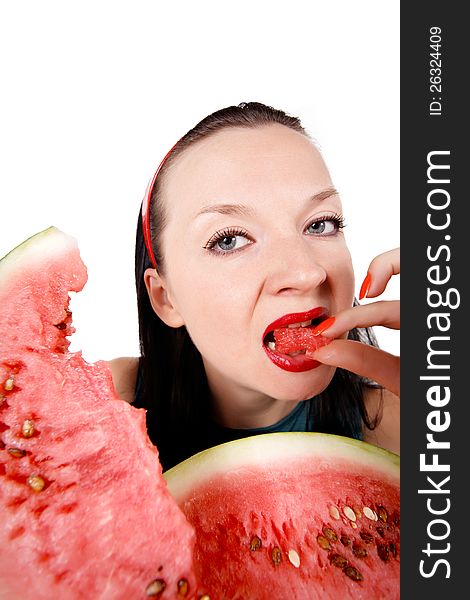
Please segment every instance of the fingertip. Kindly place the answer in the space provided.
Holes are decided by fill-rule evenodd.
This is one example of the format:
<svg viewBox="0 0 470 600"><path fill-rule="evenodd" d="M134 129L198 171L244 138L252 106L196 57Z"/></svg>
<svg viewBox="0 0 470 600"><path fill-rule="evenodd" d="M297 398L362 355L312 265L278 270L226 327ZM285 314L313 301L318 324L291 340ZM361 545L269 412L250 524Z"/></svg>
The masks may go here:
<svg viewBox="0 0 470 600"><path fill-rule="evenodd" d="M370 288L371 282L371 275L369 271L368 271L366 276L363 282L362 283L359 294L359 300L364 300L362 299L366 298Z"/></svg>

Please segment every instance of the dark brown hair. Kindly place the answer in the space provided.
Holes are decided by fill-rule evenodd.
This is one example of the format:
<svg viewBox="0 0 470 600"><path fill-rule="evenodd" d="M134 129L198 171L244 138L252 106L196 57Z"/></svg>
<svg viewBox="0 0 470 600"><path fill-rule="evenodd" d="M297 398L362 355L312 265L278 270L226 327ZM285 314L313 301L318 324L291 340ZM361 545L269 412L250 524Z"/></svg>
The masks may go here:
<svg viewBox="0 0 470 600"><path fill-rule="evenodd" d="M211 399L202 358L184 326L176 329L166 325L153 311L144 282L144 271L151 266L144 244L140 213L137 228L135 265L141 358L134 405L147 409L147 425L150 438L158 447L163 468L166 469L213 443ZM164 197L165 189L165 175L171 170L171 166L184 151L198 142L224 129L236 127L257 128L274 124L284 125L311 139L298 118L258 102L243 103L216 111L203 119L177 142L161 167L151 195L150 222L152 245L158 271L163 274L165 270L165 262L162 250L161 238L167 222ZM364 404L364 389L368 383L356 375L338 368L331 383L312 403L309 419L311 430L361 438L363 426L371 428L376 424L370 422ZM352 330L348 337L377 345L370 330Z"/></svg>

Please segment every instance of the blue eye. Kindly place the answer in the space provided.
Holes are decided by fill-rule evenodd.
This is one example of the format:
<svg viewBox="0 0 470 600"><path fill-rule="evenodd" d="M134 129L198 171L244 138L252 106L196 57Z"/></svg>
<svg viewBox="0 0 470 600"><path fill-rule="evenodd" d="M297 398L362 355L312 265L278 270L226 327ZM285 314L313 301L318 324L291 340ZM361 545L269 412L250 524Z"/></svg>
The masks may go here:
<svg viewBox="0 0 470 600"><path fill-rule="evenodd" d="M307 233L313 235L317 235L326 236L333 235L345 226L343 217L339 215L335 214L336 215L328 215L322 216L314 220L306 229Z"/></svg>
<svg viewBox="0 0 470 600"><path fill-rule="evenodd" d="M248 238L247 232L243 230L230 228L215 233L210 239L204 247L206 249L221 254L225 254L237 251L252 242Z"/></svg>

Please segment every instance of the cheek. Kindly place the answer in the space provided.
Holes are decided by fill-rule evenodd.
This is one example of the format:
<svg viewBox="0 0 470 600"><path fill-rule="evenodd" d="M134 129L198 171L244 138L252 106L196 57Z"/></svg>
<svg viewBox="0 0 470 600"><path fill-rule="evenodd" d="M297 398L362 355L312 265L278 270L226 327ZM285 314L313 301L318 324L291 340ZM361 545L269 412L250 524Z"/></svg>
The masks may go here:
<svg viewBox="0 0 470 600"><path fill-rule="evenodd" d="M210 270L198 269L196 265L189 264L179 277L173 279L172 286L172 291L174 303L183 320L192 339L200 352L205 356L221 356L230 354L231 358L239 358L242 354L242 348L246 340L246 333L252 309L250 290L246 283L250 278L245 278L241 281L227 276L226 272L219 274L217 266Z"/></svg>
<svg viewBox="0 0 470 600"><path fill-rule="evenodd" d="M332 295L334 312L338 312L352 306L354 297L354 284L355 286L353 267L349 251L344 250L341 256L334 255L327 268L328 278Z"/></svg>

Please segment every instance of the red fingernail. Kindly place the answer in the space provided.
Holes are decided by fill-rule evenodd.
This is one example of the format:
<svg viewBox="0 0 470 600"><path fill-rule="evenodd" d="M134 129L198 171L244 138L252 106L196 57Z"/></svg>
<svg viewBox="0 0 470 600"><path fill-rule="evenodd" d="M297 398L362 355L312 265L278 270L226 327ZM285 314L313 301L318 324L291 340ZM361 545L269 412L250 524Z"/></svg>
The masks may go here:
<svg viewBox="0 0 470 600"><path fill-rule="evenodd" d="M335 317L331 317L322 322L313 329L313 335L317 336L323 334L326 330L332 326L335 321Z"/></svg>
<svg viewBox="0 0 470 600"><path fill-rule="evenodd" d="M371 276L369 272L368 272L361 286L359 296L359 300L361 300L367 297L371 282Z"/></svg>

